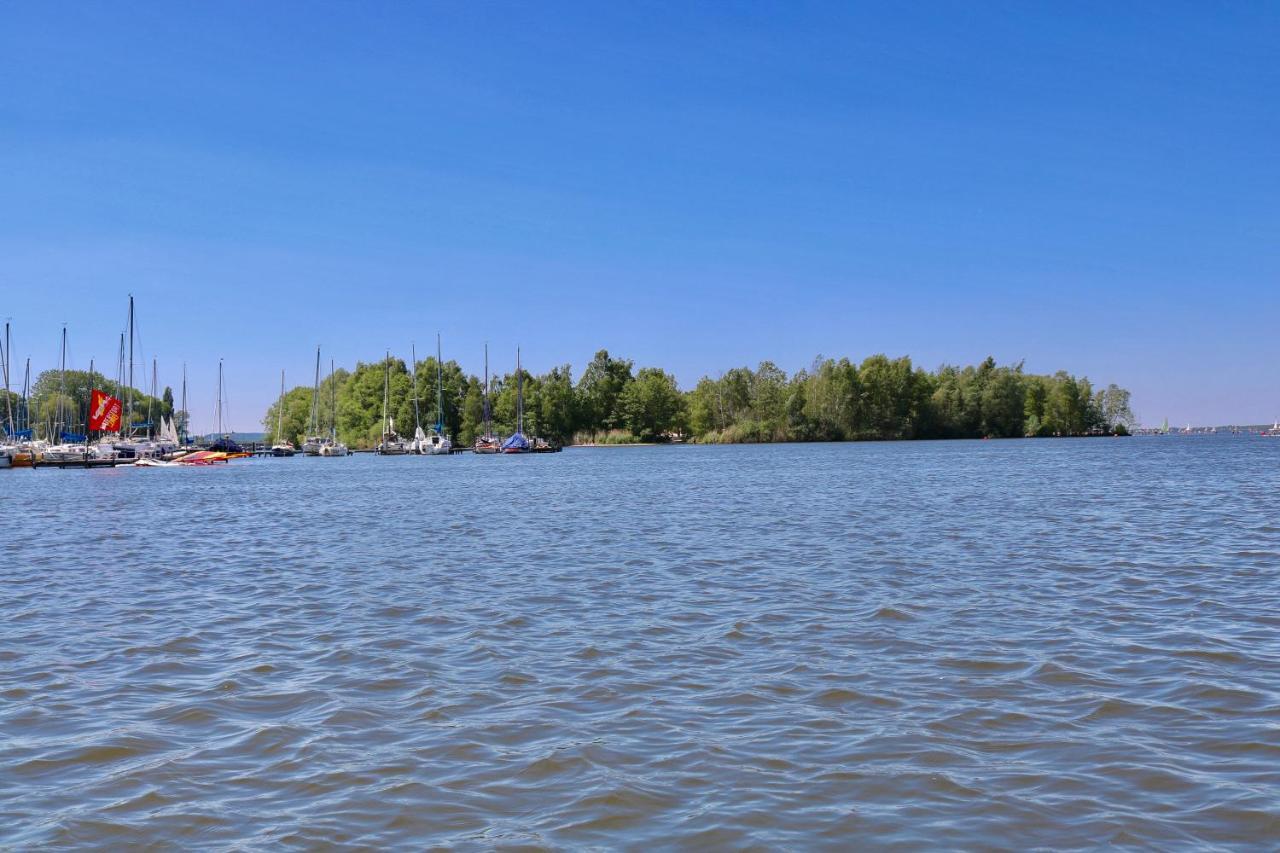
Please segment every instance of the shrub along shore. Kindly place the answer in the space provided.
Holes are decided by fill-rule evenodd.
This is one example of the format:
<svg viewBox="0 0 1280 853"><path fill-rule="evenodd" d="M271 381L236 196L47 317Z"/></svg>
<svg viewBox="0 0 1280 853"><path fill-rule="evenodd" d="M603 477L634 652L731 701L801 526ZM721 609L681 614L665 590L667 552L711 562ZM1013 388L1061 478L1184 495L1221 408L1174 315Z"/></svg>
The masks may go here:
<svg viewBox="0 0 1280 853"><path fill-rule="evenodd" d="M1112 384L1095 391L1090 381L1061 371L1049 376L1025 373L1021 364L1000 366L991 358L974 367L943 366L931 372L913 365L910 359L872 355L857 365L848 359L815 359L811 367L790 376L771 362L728 370L717 378L703 377L692 390L681 391L672 375L656 367L635 368L633 362L599 351L576 383L567 364L537 376L523 370L525 432L558 443L623 443L683 440L716 443L921 439L1126 434L1133 424L1128 392ZM338 438L353 447L371 447L380 439L385 361L378 360L339 371L322 381L319 410L320 430L326 434L331 424L330 383L336 383ZM454 360L441 364L444 392L443 423L454 440L468 446L483 430L483 379L465 373ZM390 361L390 413L399 432L411 435L414 422L413 366L396 358ZM313 388L299 385L284 395L283 437L296 443L310 431ZM514 373L492 378L491 405L495 432L507 434L515 429L517 381ZM417 364L419 421L425 426L436 422L436 359L430 356ZM277 408L274 403L261 420L271 442L276 439Z"/></svg>

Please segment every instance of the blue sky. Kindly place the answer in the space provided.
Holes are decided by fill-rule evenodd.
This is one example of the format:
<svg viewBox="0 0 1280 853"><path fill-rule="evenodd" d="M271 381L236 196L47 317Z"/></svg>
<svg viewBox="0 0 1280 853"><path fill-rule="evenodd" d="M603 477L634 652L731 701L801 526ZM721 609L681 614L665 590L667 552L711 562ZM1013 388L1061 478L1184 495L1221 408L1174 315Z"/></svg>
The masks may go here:
<svg viewBox="0 0 1280 853"><path fill-rule="evenodd" d="M430 348L441 331L446 354L479 373L486 339L495 365L507 368L518 342L533 371L570 361L578 372L598 347L673 371L682 383L766 358L793 372L818 355L908 354L920 363L1024 360L1036 372L1061 368L1128 387L1145 422L1263 422L1280 414L1280 6L1273 4L748 3L8 4L0 33L0 315L14 318L15 356L52 367L62 322L69 323L73 363L113 360L129 292L136 294L145 358L159 358L162 383L176 384L187 362L197 427L210 419L218 357L225 357L236 427L253 429L286 368L293 384L309 381L316 343L341 364Z"/></svg>

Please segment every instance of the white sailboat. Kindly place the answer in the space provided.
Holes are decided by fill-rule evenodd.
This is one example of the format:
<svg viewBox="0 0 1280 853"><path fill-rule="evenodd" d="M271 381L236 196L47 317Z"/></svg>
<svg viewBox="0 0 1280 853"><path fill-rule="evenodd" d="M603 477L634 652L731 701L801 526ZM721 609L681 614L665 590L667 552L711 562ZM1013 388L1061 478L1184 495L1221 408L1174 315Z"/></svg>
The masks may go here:
<svg viewBox="0 0 1280 853"><path fill-rule="evenodd" d="M406 455L409 451L409 444L394 431L394 419L389 416L389 384L390 356L387 352L384 367L383 431L380 442L377 447L377 452L381 455Z"/></svg>
<svg viewBox="0 0 1280 853"><path fill-rule="evenodd" d="M115 458L115 450L107 450L88 444L87 435L73 433L69 431L73 425L70 419L72 414L67 406L68 397L66 386L66 360L67 330L65 324L62 331L60 375L58 397L54 422L49 426L49 438L52 444L42 450L42 460L55 463Z"/></svg>
<svg viewBox="0 0 1280 853"><path fill-rule="evenodd" d="M317 351L312 403L309 428L309 432L304 441L302 447L304 454L311 456L321 455L321 450L325 440L324 436L320 434L319 423L319 383L320 361L320 347L317 345Z"/></svg>
<svg viewBox="0 0 1280 853"><path fill-rule="evenodd" d="M275 433L275 441L271 448L271 452L274 457L293 457L296 451L294 445L284 437L283 424L284 397L285 385L285 373L282 369L280 393L277 406L277 427Z"/></svg>
<svg viewBox="0 0 1280 853"><path fill-rule="evenodd" d="M415 427L413 439L409 442L408 449L409 454L421 455L427 453L428 444L427 437L421 426L418 390L418 377L416 353L416 344L412 344L411 349L411 358L413 366L412 373L412 397Z"/></svg>
<svg viewBox="0 0 1280 853"><path fill-rule="evenodd" d="M439 333L437 339L437 418L432 430L426 435L426 444L424 452L430 455L447 455L451 453L452 443L445 433L443 406L442 370L440 339Z"/></svg>
<svg viewBox="0 0 1280 853"><path fill-rule="evenodd" d="M323 440L320 446L319 455L325 457L344 457L349 455L349 451L346 445L338 441L336 425L337 410L336 405L336 383L334 365L331 359L330 387L331 391L331 434Z"/></svg>

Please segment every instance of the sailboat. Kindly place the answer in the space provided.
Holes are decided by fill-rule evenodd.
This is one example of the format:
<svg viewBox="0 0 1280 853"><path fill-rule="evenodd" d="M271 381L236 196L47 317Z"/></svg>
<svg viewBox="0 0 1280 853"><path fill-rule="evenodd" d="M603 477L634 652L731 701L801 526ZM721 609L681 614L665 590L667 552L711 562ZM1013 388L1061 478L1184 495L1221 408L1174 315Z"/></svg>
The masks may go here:
<svg viewBox="0 0 1280 853"><path fill-rule="evenodd" d="M516 431L501 444L501 453L508 454L528 453L530 449L530 443L523 433L523 416L522 373L520 361L520 351L518 347L517 352L517 422Z"/></svg>
<svg viewBox="0 0 1280 853"><path fill-rule="evenodd" d="M59 442L46 447L43 454L45 462L86 462L92 459L115 459L115 451L101 451L96 447L90 447L87 434L69 432L73 425L70 421L73 415L68 406L67 381L67 327L63 326L63 354L58 381L58 406L55 411L54 420L49 429L49 437L51 442ZM94 373L91 365L90 374Z"/></svg>
<svg viewBox="0 0 1280 853"><path fill-rule="evenodd" d="M285 439L283 428L284 394L285 388L285 373L282 369L281 376L280 394L277 406L277 427L275 433L275 442L270 449L273 457L293 457L296 451L293 443Z"/></svg>
<svg viewBox="0 0 1280 853"><path fill-rule="evenodd" d="M427 453L429 444L426 435L421 426L418 390L418 377L416 353L416 343L411 348L411 356L413 367L412 376L414 421L415 425L413 440L409 443L408 452L412 454L419 455Z"/></svg>
<svg viewBox="0 0 1280 853"><path fill-rule="evenodd" d="M10 376L11 348L9 344L10 331L8 322L5 324L5 339L0 344L0 370L3 374L6 410L7 417L5 421L4 435L0 443L0 468L8 468L12 466L14 458L18 455L19 450L15 440L17 439L12 398L10 394Z"/></svg>
<svg viewBox="0 0 1280 853"><path fill-rule="evenodd" d="M436 422L427 437L427 446L423 452L432 455L447 455L451 453L452 443L445 433L443 405L442 368L440 340L439 334L437 340L437 417Z"/></svg>
<svg viewBox="0 0 1280 853"><path fill-rule="evenodd" d="M388 351L384 366L383 432L381 440L377 447L377 452L382 455L405 455L408 451L408 443L397 434L394 429L394 419L389 417L389 386L390 356Z"/></svg>
<svg viewBox="0 0 1280 853"><path fill-rule="evenodd" d="M336 425L336 384L334 366L331 359L330 387L331 391L331 435L323 440L320 446L319 455L325 457L344 457L350 454L346 445L338 441Z"/></svg>
<svg viewBox="0 0 1280 853"><path fill-rule="evenodd" d="M206 448L211 451L231 454L244 454L243 448L231 438L231 434L224 421L224 409L225 387L223 361L219 359L218 394L216 408L217 432L217 439Z"/></svg>
<svg viewBox="0 0 1280 853"><path fill-rule="evenodd" d="M179 441L170 442L167 429L158 431L152 418L152 406L157 393L157 364L153 358L151 395L147 403L147 417L145 421L134 422L134 342L136 338L136 319L134 299L130 294L127 325L128 353L127 375L125 368L125 342L122 334L117 384L122 385L127 380L124 391L126 409L121 432L106 435L99 439L98 446L104 448L113 448L121 458L154 458L170 454L181 446Z"/></svg>
<svg viewBox="0 0 1280 853"><path fill-rule="evenodd" d="M320 434L319 421L319 401L320 347L317 345L317 351L309 432L302 446L303 452L309 456L320 456L325 437Z"/></svg>
<svg viewBox="0 0 1280 853"><path fill-rule="evenodd" d="M485 433L475 439L473 447L475 453L482 454L497 454L501 447L501 439L492 433L490 395L491 389L488 361L487 342L485 348L485 383L483 393L483 413L485 429Z"/></svg>
<svg viewBox="0 0 1280 853"><path fill-rule="evenodd" d="M30 420L30 358L26 362L22 392L19 405L16 412L10 416L10 422L7 428L7 437L3 452L8 459L11 467L31 467L40 461L45 443L35 439ZM9 324L6 322L5 339L5 364L12 370L12 350ZM10 402L13 398L7 397Z"/></svg>

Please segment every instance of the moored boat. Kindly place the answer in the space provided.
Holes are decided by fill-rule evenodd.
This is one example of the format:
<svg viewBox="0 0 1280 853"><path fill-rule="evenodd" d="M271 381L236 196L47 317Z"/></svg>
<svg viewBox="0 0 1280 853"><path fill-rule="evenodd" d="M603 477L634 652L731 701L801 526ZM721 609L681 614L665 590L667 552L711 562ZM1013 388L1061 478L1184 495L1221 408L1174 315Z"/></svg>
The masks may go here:
<svg viewBox="0 0 1280 853"><path fill-rule="evenodd" d="M522 383L522 370L520 360L520 351L518 347L517 352L517 422L516 431L502 442L500 451L504 454L517 454L530 452L530 442L523 433L523 406Z"/></svg>
<svg viewBox="0 0 1280 853"><path fill-rule="evenodd" d="M344 457L349 455L349 450L345 444L339 441L337 435L336 378L334 365L331 359L330 385L331 395L331 420L330 435L321 440L318 455L325 457Z"/></svg>
<svg viewBox="0 0 1280 853"><path fill-rule="evenodd" d="M425 449L420 451L430 455L447 455L451 453L452 443L446 434L444 421L441 349L439 335L437 335L437 416L435 424L426 437Z"/></svg>
<svg viewBox="0 0 1280 853"><path fill-rule="evenodd" d="M389 380L390 356L388 351L385 362L384 371L383 429L380 441L376 448L376 452L380 455L406 455L409 451L409 443L402 438L394 429L394 419L389 416Z"/></svg>
<svg viewBox="0 0 1280 853"><path fill-rule="evenodd" d="M483 392L483 413L485 432L481 435L475 438L473 445L473 451L478 454L496 454L500 452L502 443L500 438L494 434L492 430L490 397L491 389L488 360L487 343L485 343L485 382Z"/></svg>
<svg viewBox="0 0 1280 853"><path fill-rule="evenodd" d="M285 383L285 371L281 370L281 381L280 394L277 405L277 427L275 433L275 441L270 449L272 456L281 458L294 456L296 451L294 445L284 437L283 426L284 395Z"/></svg>

